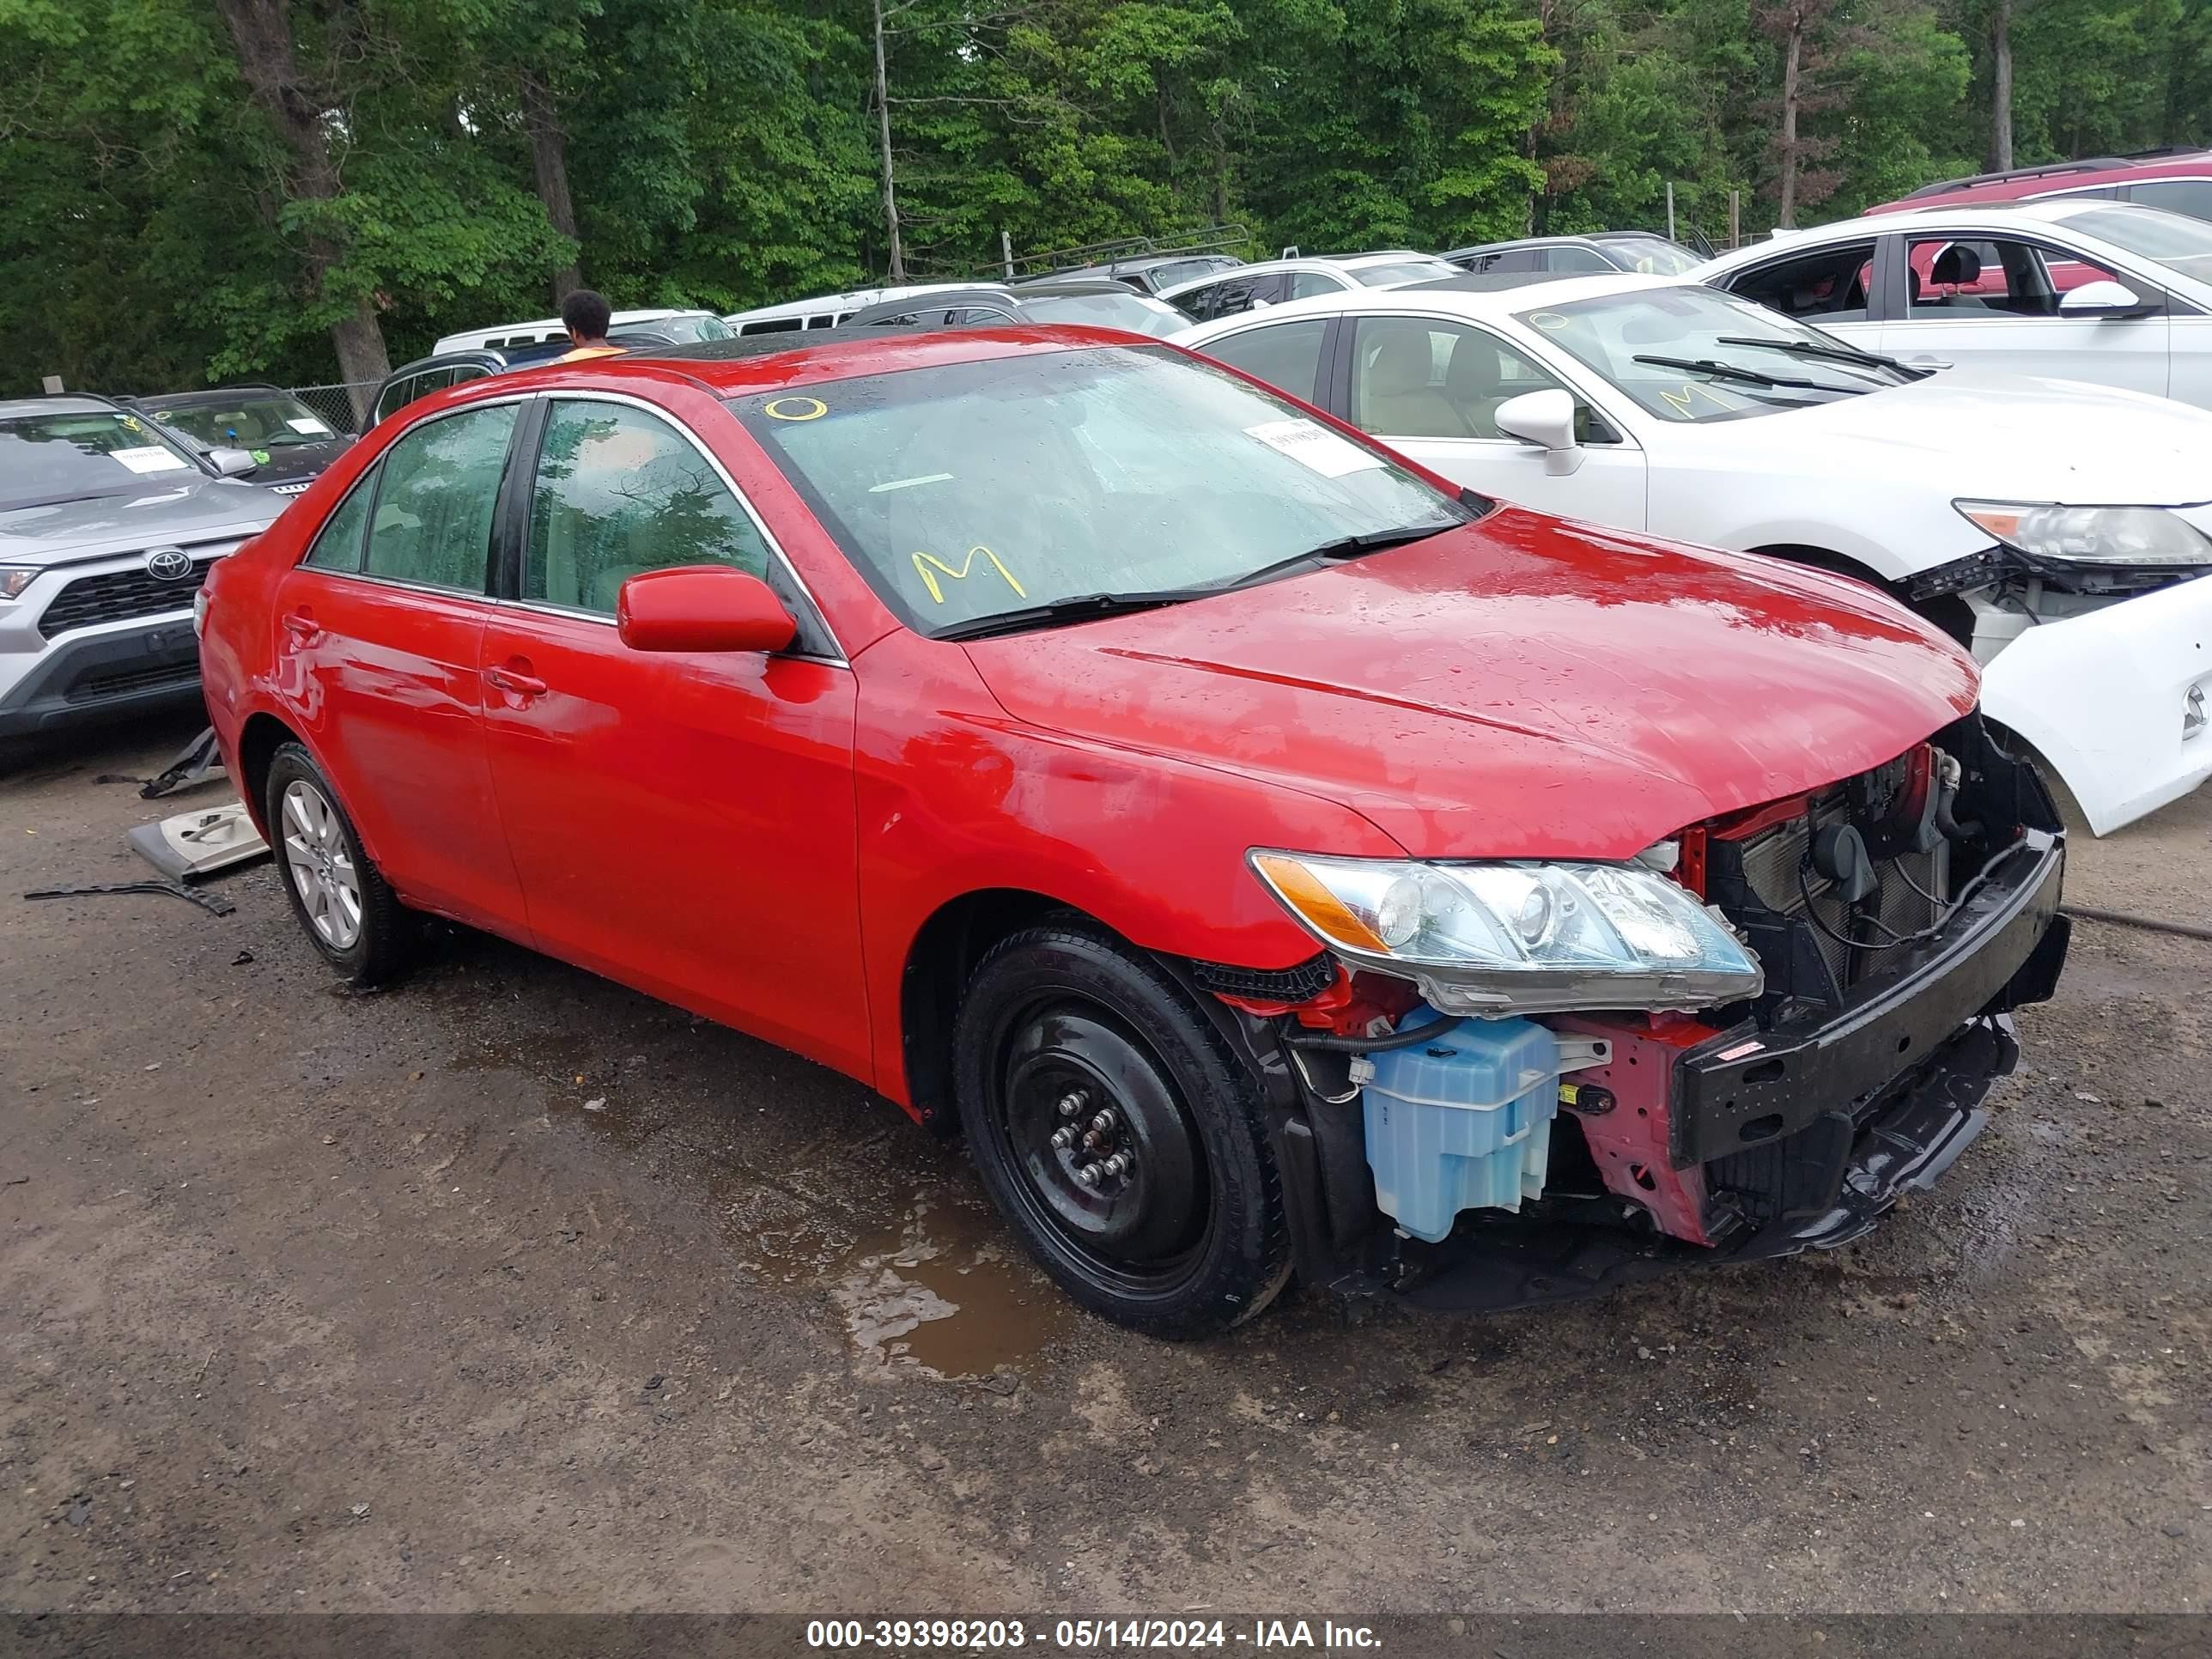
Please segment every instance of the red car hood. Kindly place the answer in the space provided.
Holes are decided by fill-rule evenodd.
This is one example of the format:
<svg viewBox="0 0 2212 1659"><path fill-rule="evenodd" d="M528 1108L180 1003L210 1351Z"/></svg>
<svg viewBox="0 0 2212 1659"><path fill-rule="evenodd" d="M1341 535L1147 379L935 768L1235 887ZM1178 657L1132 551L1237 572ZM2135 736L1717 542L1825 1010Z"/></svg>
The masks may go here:
<svg viewBox="0 0 2212 1659"><path fill-rule="evenodd" d="M1770 562L1681 547L1508 508L1462 530L1296 579L1121 618L970 643L972 660L1008 714L1036 726L1282 782L1358 811L1418 857L1626 857L1689 823L1840 779L1891 759L1974 705L1978 675L1970 658L1893 603L1861 585Z"/></svg>

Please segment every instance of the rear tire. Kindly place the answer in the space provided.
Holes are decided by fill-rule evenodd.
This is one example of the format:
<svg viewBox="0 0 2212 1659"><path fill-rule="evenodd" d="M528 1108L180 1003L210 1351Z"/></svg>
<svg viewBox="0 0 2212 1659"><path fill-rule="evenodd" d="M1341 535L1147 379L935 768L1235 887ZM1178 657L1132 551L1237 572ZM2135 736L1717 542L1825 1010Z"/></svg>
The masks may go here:
<svg viewBox="0 0 2212 1659"><path fill-rule="evenodd" d="M999 943L972 977L955 1025L954 1085L960 1120L983 1184L1027 1249L1068 1295L1095 1313L1157 1338L1187 1339L1215 1335L1259 1313L1281 1290L1291 1268L1280 1183L1267 1144L1257 1081L1181 986L1155 962L1077 920L1027 929Z"/></svg>
<svg viewBox="0 0 2212 1659"><path fill-rule="evenodd" d="M271 757L262 804L282 881L295 917L317 951L349 983L362 988L384 982L404 969L416 938L416 922L369 859L335 790L305 746L287 741Z"/></svg>

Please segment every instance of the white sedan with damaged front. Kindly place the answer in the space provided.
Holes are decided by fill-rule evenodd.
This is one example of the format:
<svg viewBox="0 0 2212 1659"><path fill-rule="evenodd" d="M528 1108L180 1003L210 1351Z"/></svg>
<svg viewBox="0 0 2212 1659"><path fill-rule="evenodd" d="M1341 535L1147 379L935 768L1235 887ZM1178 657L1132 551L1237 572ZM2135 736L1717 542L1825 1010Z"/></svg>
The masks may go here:
<svg viewBox="0 0 2212 1659"><path fill-rule="evenodd" d="M2212 413L2162 398L2048 379L1903 365L1710 287L1612 276L1487 293L1443 284L1314 298L1193 328L1175 339L1338 415L1465 487L1563 516L1808 563L1872 580L1967 645L1984 665L1984 711L2032 744L2100 836L2191 791L2212 774Z"/></svg>

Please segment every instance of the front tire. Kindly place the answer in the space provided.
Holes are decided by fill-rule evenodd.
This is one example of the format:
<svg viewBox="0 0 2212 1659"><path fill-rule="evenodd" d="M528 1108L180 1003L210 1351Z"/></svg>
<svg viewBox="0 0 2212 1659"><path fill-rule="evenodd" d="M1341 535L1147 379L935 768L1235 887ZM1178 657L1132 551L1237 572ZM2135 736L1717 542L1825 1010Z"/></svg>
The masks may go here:
<svg viewBox="0 0 2212 1659"><path fill-rule="evenodd" d="M370 860L328 779L303 745L291 741L278 748L271 760L264 788L264 811L281 876L295 918L319 953L350 984L365 988L386 981L404 968L413 941L412 919Z"/></svg>
<svg viewBox="0 0 2212 1659"><path fill-rule="evenodd" d="M1280 1183L1267 1144L1257 1081L1181 986L1156 963L1091 927L1073 921L1028 929L999 943L971 978L955 1028L955 1090L961 1121L984 1187L1032 1255L1067 1294L1092 1311L1147 1334L1175 1340L1214 1335L1259 1313L1284 1287L1291 1265Z"/></svg>

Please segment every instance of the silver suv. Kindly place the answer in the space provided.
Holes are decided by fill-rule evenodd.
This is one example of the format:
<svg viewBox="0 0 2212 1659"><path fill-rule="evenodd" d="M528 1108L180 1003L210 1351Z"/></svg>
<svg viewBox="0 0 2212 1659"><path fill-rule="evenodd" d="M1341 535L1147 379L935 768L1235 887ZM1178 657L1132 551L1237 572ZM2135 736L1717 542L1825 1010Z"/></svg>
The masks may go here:
<svg viewBox="0 0 2212 1659"><path fill-rule="evenodd" d="M0 743L199 695L192 600L211 563L273 522L286 499L220 475L252 459L241 452L213 451L208 469L140 413L97 397L63 395L0 400Z"/></svg>

